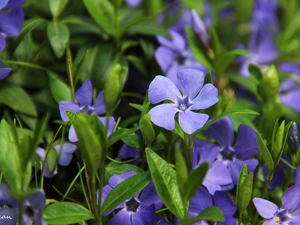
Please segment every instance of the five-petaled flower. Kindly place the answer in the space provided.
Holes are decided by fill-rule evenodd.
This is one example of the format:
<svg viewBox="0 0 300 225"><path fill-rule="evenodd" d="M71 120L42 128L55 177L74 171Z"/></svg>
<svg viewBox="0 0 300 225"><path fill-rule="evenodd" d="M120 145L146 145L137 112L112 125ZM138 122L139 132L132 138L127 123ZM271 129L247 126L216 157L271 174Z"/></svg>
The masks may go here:
<svg viewBox="0 0 300 225"><path fill-rule="evenodd" d="M203 87L205 75L201 71L194 69L183 69L176 74L181 86L182 94L172 81L165 77L157 75L150 84L149 91L149 99L150 103L155 104L165 100L173 101L170 103L165 103L156 106L149 111L153 123L168 130L173 130L175 127L174 115L178 112L179 116L178 117L179 123L184 132L188 134L191 134L202 127L207 121L209 117L207 114L193 112L193 110L199 110L208 108L218 102L218 89L211 84L205 84Z"/></svg>
<svg viewBox="0 0 300 225"><path fill-rule="evenodd" d="M267 225L285 225L292 224L296 225L299 224L300 218L299 204L300 202L300 184L295 184L297 185L292 186L285 191L282 197L282 205L280 209L273 203L267 200L260 198L253 198L253 202L258 212L262 217L267 220L262 224Z"/></svg>

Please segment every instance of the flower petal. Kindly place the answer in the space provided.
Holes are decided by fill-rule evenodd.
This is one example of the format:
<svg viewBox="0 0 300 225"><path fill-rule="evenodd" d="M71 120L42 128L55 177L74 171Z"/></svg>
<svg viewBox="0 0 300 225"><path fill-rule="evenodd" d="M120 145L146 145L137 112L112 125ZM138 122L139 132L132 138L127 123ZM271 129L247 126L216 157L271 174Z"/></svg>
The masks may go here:
<svg viewBox="0 0 300 225"><path fill-rule="evenodd" d="M188 96L191 100L195 98L195 97L199 92L203 85L205 76L203 72L195 69L183 69L179 71L178 70L177 77L181 85L183 90L184 96Z"/></svg>
<svg viewBox="0 0 300 225"><path fill-rule="evenodd" d="M156 49L155 54L156 61L157 61L161 69L164 73L168 73L167 72L174 62L175 60L175 56L174 51L169 48L162 46L161 46Z"/></svg>
<svg viewBox="0 0 300 225"><path fill-rule="evenodd" d="M276 213L278 210L278 206L271 202L261 198L255 198L254 197L253 202L259 214L264 218L268 219L273 218L273 217Z"/></svg>
<svg viewBox="0 0 300 225"><path fill-rule="evenodd" d="M151 225L156 224L155 221L157 219L155 215L155 209L154 205L151 205L147 207L146 208L142 207L135 213L132 213L132 224L135 225Z"/></svg>
<svg viewBox="0 0 300 225"><path fill-rule="evenodd" d="M92 84L90 80L86 80L78 90L76 91L75 95L75 99L79 102L81 106L90 106L92 105L92 101L93 93Z"/></svg>
<svg viewBox="0 0 300 225"><path fill-rule="evenodd" d="M46 203L46 199L43 191L42 190L38 190L33 194L28 197L25 201L25 205L32 207L35 210L42 210L44 207Z"/></svg>
<svg viewBox="0 0 300 225"><path fill-rule="evenodd" d="M98 115L102 114L106 112L106 108L104 102L104 96L103 98L104 91L101 91L97 96L96 101L93 106L93 108L94 108L97 115Z"/></svg>
<svg viewBox="0 0 300 225"><path fill-rule="evenodd" d="M174 102L175 102L177 98L182 98L182 97L179 91L173 82L169 79L165 77L159 75L154 78L154 79L150 84L148 94L150 103L155 104L160 102L164 100L170 100Z"/></svg>
<svg viewBox="0 0 300 225"><path fill-rule="evenodd" d="M24 21L24 14L21 8L14 8L12 9L6 13L2 14L0 14L0 32L5 33L6 35L10 37L14 37L18 35L20 31L22 25Z"/></svg>
<svg viewBox="0 0 300 225"><path fill-rule="evenodd" d="M297 207L300 202L300 184L295 184L287 189L284 193L282 197L282 208L286 209L290 212L292 212Z"/></svg>
<svg viewBox="0 0 300 225"><path fill-rule="evenodd" d="M19 7L23 4L24 4L26 0L9 0L8 2L4 9L5 9L5 10L14 8ZM4 0L0 0L2 1ZM5 1L7 2L6 0Z"/></svg>
<svg viewBox="0 0 300 225"><path fill-rule="evenodd" d="M6 46L6 40L0 32L0 51L2 51Z"/></svg>
<svg viewBox="0 0 300 225"><path fill-rule="evenodd" d="M200 214L201 212L210 207L213 206L213 202L211 197L209 193L202 187L200 188L199 188L194 197L191 201L190 201L188 213L189 211L189 216L196 215L196 216Z"/></svg>
<svg viewBox="0 0 300 225"><path fill-rule="evenodd" d="M0 211L1 225L15 225L17 224L18 216L18 212L17 208L4 208L0 209Z"/></svg>
<svg viewBox="0 0 300 225"><path fill-rule="evenodd" d="M108 223L108 225L124 224L125 225L132 225L131 220L131 215L127 212L125 208L124 208L121 210L115 215L113 217Z"/></svg>
<svg viewBox="0 0 300 225"><path fill-rule="evenodd" d="M126 179L137 174L136 173L135 171L127 171L127 172L120 174L114 175L111 177L110 177L108 182L113 188Z"/></svg>
<svg viewBox="0 0 300 225"><path fill-rule="evenodd" d="M170 103L172 104L164 104L156 106L153 108L148 112L151 116L151 121L156 125L160 127L162 127L168 130L173 130L175 127L175 119L174 117L177 111L178 112L179 111L174 104Z"/></svg>
<svg viewBox="0 0 300 225"><path fill-rule="evenodd" d="M4 205L5 203L5 205L14 206L18 206L18 201L13 197L9 194L9 190L10 190L9 186L5 183L0 183L0 206Z"/></svg>
<svg viewBox="0 0 300 225"><path fill-rule="evenodd" d="M77 142L78 140L78 138L73 125L72 125L69 130L68 138L70 142Z"/></svg>
<svg viewBox="0 0 300 225"><path fill-rule="evenodd" d="M225 218L232 217L235 213L237 209L236 205L233 202L226 192L221 191L217 191L216 193L215 191L214 197L213 195L214 201L216 206L220 208L223 213L223 214Z"/></svg>
<svg viewBox="0 0 300 225"><path fill-rule="evenodd" d="M60 101L59 104L60 115L63 121L67 122L68 120L69 122L69 119L65 112L66 110L70 111L74 113L76 113L80 112L80 108L78 104L75 103L70 101L64 100L65 101Z"/></svg>
<svg viewBox="0 0 300 225"><path fill-rule="evenodd" d="M248 159L258 154L259 152L257 137L256 132L249 126L242 124L241 124L238 129L238 139L234 147L234 150L235 148L237 158L244 159Z"/></svg>
<svg viewBox="0 0 300 225"><path fill-rule="evenodd" d="M207 114L197 113L187 110L185 111L179 111L179 123L184 132L188 134L192 134L193 133L197 130L203 127L203 126L207 121L209 117Z"/></svg>
<svg viewBox="0 0 300 225"><path fill-rule="evenodd" d="M1 0L0 3L0 10L2 10L7 4L9 0Z"/></svg>
<svg viewBox="0 0 300 225"><path fill-rule="evenodd" d="M0 68L0 80L1 80L8 76L11 71L11 68Z"/></svg>
<svg viewBox="0 0 300 225"><path fill-rule="evenodd" d="M155 210L156 210L160 209L163 204L163 203L158 195L154 185L153 182L150 182L143 190L140 198L139 199L139 200L143 206L144 207L150 206L150 205L154 204L155 206Z"/></svg>
<svg viewBox="0 0 300 225"><path fill-rule="evenodd" d="M183 51L186 47L186 43L183 37L178 33L174 31L170 30L169 31L169 32L172 38L172 40L166 39L165 37L159 36L157 37L158 41L160 44L165 46L171 49L173 49L180 52Z"/></svg>
<svg viewBox="0 0 300 225"><path fill-rule="evenodd" d="M194 165L195 167L199 165L204 162L206 162L213 163L216 159L220 152L220 147L217 145L211 143L211 142L203 140L195 140L194 143L193 159L198 159L197 162L195 160Z"/></svg>
<svg viewBox="0 0 300 225"><path fill-rule="evenodd" d="M209 83L209 84L204 85L199 94L193 101L192 99L192 104L190 108L192 110L196 110L205 109L213 105L218 102L218 89L213 85Z"/></svg>
<svg viewBox="0 0 300 225"><path fill-rule="evenodd" d="M73 155L73 154L77 147L74 145L69 143L65 143L61 145L58 145L54 146L54 148L56 151L58 156L60 156L58 162L58 164L62 166L66 166L71 162Z"/></svg>
<svg viewBox="0 0 300 225"><path fill-rule="evenodd" d="M209 127L208 130L202 132L207 136L207 137L215 139L222 147L231 146L233 142L234 134L234 129L233 124L229 117L226 117L216 122Z"/></svg>

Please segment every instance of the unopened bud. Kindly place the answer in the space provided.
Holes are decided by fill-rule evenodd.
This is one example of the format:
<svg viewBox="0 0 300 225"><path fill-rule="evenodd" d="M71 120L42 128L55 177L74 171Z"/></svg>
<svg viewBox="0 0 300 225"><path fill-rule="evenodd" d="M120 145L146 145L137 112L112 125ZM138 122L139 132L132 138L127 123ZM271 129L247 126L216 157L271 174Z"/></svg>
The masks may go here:
<svg viewBox="0 0 300 225"><path fill-rule="evenodd" d="M293 122L289 130L288 139L288 144L290 149L292 153L292 154L296 154L297 152L297 150L299 146L299 135L298 128L296 122Z"/></svg>

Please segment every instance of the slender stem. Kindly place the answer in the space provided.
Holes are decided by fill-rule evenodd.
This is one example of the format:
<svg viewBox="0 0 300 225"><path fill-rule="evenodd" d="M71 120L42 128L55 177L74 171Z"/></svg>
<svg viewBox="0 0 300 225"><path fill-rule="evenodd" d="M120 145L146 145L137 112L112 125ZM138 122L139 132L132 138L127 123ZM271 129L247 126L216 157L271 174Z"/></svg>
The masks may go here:
<svg viewBox="0 0 300 225"><path fill-rule="evenodd" d="M22 225L20 224L22 224L23 217L22 219L23 215L22 216L23 212L23 201L19 201L18 210L18 224Z"/></svg>
<svg viewBox="0 0 300 225"><path fill-rule="evenodd" d="M191 170L192 168L192 164L193 158L192 154L193 146L193 140L192 136L185 133L184 135L184 139L183 141L186 157L186 159L188 170Z"/></svg>
<svg viewBox="0 0 300 225"><path fill-rule="evenodd" d="M73 102L75 98L74 96L75 94L74 84L72 71L71 64L70 60L68 58L67 63L68 61L69 76L71 87L72 97Z"/></svg>
<svg viewBox="0 0 300 225"><path fill-rule="evenodd" d="M50 71L49 70L39 65L26 62L21 61L7 60L3 60L2 59L3 63L7 64L6 63L8 64L17 65L28 67L37 69L42 70L48 72L46 71Z"/></svg>

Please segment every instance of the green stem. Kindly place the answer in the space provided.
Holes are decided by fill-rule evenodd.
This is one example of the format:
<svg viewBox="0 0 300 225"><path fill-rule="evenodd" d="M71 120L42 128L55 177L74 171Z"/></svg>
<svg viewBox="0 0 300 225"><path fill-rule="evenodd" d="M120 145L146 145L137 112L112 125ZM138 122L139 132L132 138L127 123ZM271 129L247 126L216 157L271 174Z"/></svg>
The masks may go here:
<svg viewBox="0 0 300 225"><path fill-rule="evenodd" d="M192 136L185 133L184 134L184 141L183 139L184 148L186 156L187 165L189 172L192 168L192 164L193 158L192 154L193 146L193 140Z"/></svg>
<svg viewBox="0 0 300 225"><path fill-rule="evenodd" d="M7 60L3 60L2 59L3 63L7 64L18 65L28 67L37 69L42 70L46 72L49 71L49 70L41 66L34 64L26 62L20 61Z"/></svg>

